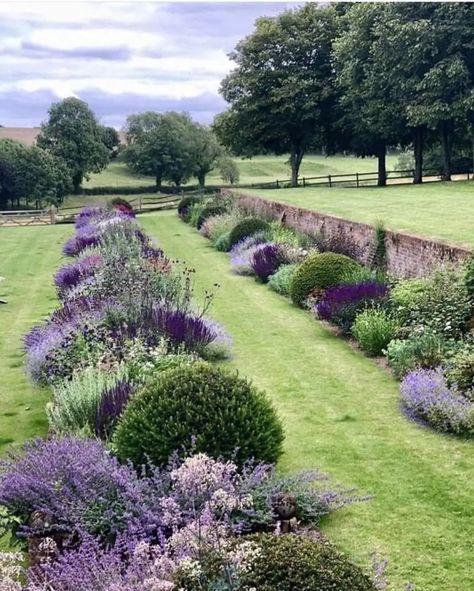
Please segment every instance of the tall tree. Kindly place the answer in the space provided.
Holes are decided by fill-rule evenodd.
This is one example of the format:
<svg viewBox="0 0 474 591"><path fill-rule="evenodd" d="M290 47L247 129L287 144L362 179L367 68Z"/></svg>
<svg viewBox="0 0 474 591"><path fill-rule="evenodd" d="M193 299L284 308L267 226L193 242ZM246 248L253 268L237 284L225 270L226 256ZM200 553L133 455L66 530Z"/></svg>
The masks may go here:
<svg viewBox="0 0 474 591"><path fill-rule="evenodd" d="M386 157L387 147L393 143L397 144L405 140L406 129L405 122L397 104L393 102L387 88L387 78L389 72L380 68L375 49L379 40L379 28L385 17L386 5L374 3L353 5L342 17L343 31L334 44L334 57L337 76L337 83L342 93L341 102L345 111L345 123L351 132L353 149L360 155L375 155L378 159L378 186L386 185Z"/></svg>
<svg viewBox="0 0 474 591"><path fill-rule="evenodd" d="M120 143L120 138L118 133L116 129L112 127L108 126L100 126L100 130L102 137L102 141L106 147L109 153L109 158L114 158L118 155L119 151Z"/></svg>
<svg viewBox="0 0 474 591"><path fill-rule="evenodd" d="M155 177L157 190L161 188L163 181L168 180L179 186L194 174L194 151L193 136L194 126L188 115L174 112L163 113L146 112L141 114L136 114L128 117L125 130L127 138L129 144L124 154L126 163L136 172Z"/></svg>
<svg viewBox="0 0 474 591"><path fill-rule="evenodd" d="M261 18L257 20L254 32L239 43L230 57L236 64L236 68L222 82L220 92L231 108L216 119L214 127L221 142L235 152L244 155L251 155L263 152L282 154L289 153L292 185L297 186L300 165L305 153L312 148L325 146L328 142L330 124L335 103L334 74L331 62L331 45L337 29L338 18L335 10L331 7L321 8L314 4L308 4L299 9L286 11L274 18Z"/></svg>
<svg viewBox="0 0 474 591"><path fill-rule="evenodd" d="M222 153L222 149L213 131L202 125L195 123L191 132L191 136L193 144L193 149L194 173L198 180L199 185L201 188L205 186L205 179L208 173L212 171L217 166Z"/></svg>
<svg viewBox="0 0 474 591"><path fill-rule="evenodd" d="M108 151L103 142L103 137L99 126L93 113L86 103L74 97L70 97L52 105L49 111L48 120L42 124L42 129L37 141L37 145L48 150L53 154L63 159L69 170L75 192L79 192L83 179L88 177L90 173L100 172L107 164L109 160Z"/></svg>

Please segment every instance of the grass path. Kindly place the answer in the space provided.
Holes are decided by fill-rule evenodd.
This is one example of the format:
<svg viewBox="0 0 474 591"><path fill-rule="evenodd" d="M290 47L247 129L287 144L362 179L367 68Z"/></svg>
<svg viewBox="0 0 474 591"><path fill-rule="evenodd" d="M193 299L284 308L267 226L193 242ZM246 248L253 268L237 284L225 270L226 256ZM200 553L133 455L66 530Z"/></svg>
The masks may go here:
<svg viewBox="0 0 474 591"><path fill-rule="evenodd" d="M349 507L327 520L323 528L332 539L366 564L374 550L390 559L389 576L394 583L415 582L417 591L467 591L474 588L474 573L471 560L474 549L474 444L453 439L418 427L402 418L398 406L398 385L388 374L327 331L306 313L251 279L231 275L228 255L217 252L195 231L178 220L175 211L141 216L144 229L152 235L172 258L184 260L196 270L197 293L201 293L216 282L220 284L212 311L213 317L223 323L234 339L234 359L229 363L269 393L284 421L286 432L285 454L281 462L282 471L318 467L330 473L334 480L375 496L370 503Z"/></svg>
<svg viewBox="0 0 474 591"><path fill-rule="evenodd" d="M22 338L31 326L43 319L56 305L55 291L52 282L52 276L55 270L61 263L61 246L65 239L71 232L72 226L34 226L28 227L0 229L0 276L4 277L4 281L0 284L0 297L9 301L6 305L0 305L0 457L10 443L20 443L30 437L44 434L48 428L44 409L48 394L46 390L34 387L28 381L24 372L24 356L22 346Z"/></svg>

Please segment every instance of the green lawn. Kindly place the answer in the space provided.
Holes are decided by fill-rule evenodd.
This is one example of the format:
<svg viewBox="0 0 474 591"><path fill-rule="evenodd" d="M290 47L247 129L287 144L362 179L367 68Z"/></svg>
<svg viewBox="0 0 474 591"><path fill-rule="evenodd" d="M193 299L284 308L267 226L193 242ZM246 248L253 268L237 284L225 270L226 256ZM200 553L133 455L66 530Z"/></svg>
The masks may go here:
<svg viewBox="0 0 474 591"><path fill-rule="evenodd" d="M338 174L361 172L375 172L377 168L377 160L373 158L360 158L349 156L334 156L328 157L307 155L303 160L300 175L308 177L330 174ZM235 158L240 172L240 183L245 184L288 179L291 173L287 164L288 156L257 156L250 159ZM115 160L102 172L91 176L90 180L84 183L84 187L110 186L125 187L140 185L154 185L154 178L133 174L123 162ZM216 169L207 176L207 184L223 184L219 173ZM393 170L396 160L396 156L387 156L387 167ZM196 179L191 179L190 184L196 184Z"/></svg>
<svg viewBox="0 0 474 591"><path fill-rule="evenodd" d="M474 247L474 181L457 181L443 183L429 183L422 185L389 186L384 188L369 187L363 188L308 188L269 190L252 190L252 194L257 194L262 197L328 213L346 218L371 223L382 219L389 228Z"/></svg>
<svg viewBox="0 0 474 591"><path fill-rule="evenodd" d="M374 495L372 502L347 508L327 520L323 527L330 538L367 565L372 552L376 551L390 560L389 575L397 591L403 582L413 581L419 591L466 591L474 588L474 573L471 562L474 545L474 479L472 475L474 444L446 437L415 425L401 415L398 403L398 385L387 373L327 331L306 313L251 279L232 275L228 255L214 251L208 242L192 229L178 220L175 211L141 216L144 229L155 237L170 257L185 260L196 270L197 292L201 293L216 282L220 284L212 311L213 317L223 323L234 339L234 359L228 364L251 378L270 395L283 419L286 431L285 453L281 463L282 471L319 467L331 474L334 480Z"/></svg>
<svg viewBox="0 0 474 591"><path fill-rule="evenodd" d="M0 298L8 300L6 305L0 304L0 457L9 443L19 443L28 438L46 433L47 423L44 409L48 396L47 390L31 386L24 373L24 356L22 346L22 336L35 324L42 320L56 305L55 291L52 282L52 276L56 268L61 265L61 246L67 236L71 234L72 226L52 226L18 227L0 229L0 276L4 277L4 281L0 284Z"/></svg>

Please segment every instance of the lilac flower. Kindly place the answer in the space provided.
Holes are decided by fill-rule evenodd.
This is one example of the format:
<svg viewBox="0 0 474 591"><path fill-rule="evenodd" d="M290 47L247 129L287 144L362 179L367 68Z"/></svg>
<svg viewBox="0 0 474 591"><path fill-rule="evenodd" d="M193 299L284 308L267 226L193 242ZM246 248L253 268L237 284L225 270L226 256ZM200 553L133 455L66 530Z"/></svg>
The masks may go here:
<svg viewBox="0 0 474 591"><path fill-rule="evenodd" d="M112 430L123 411L130 397L134 392L135 388L127 379L123 378L111 388L107 390L102 394L102 398L96 412L95 425L95 431L96 435L103 439L107 439L111 434Z"/></svg>
<svg viewBox="0 0 474 591"><path fill-rule="evenodd" d="M72 238L66 241L63 248L63 253L67 256L71 256L71 257L79 255L80 253L88 247L96 246L100 244L100 233L91 231L90 230L87 232L82 232L82 231Z"/></svg>
<svg viewBox="0 0 474 591"><path fill-rule="evenodd" d="M110 456L103 445L99 441L69 437L64 439L38 440L26 444L23 454L11 451L8 458L0 462L0 504L6 507L10 514L20 517L22 522L18 534L29 535L36 532L34 526L29 524L29 518L35 512L41 513L49 524L48 531L81 534L97 535L104 541L113 541L120 532L139 532L146 537L159 535L159 514L151 508L157 501L155 496L163 493L157 487L154 493L147 479L140 479L133 468L121 465L114 457Z"/></svg>
<svg viewBox="0 0 474 591"><path fill-rule="evenodd" d="M189 351L196 351L201 350L215 340L218 336L213 325L202 318L180 310L175 310L164 307L156 307L153 311L153 320L157 330L168 339L175 346L183 345Z"/></svg>
<svg viewBox="0 0 474 591"><path fill-rule="evenodd" d="M265 243L265 239L262 233L257 233L257 234L244 238L233 246L230 253L232 269L234 273L242 275L251 275L254 273L251 262L254 253L258 248L261 245Z"/></svg>
<svg viewBox="0 0 474 591"><path fill-rule="evenodd" d="M80 213L76 216L75 225L75 229L80 229L89 224L94 220L96 220L102 216L105 212L104 208L93 206L87 206L82 209Z"/></svg>
<svg viewBox="0 0 474 591"><path fill-rule="evenodd" d="M103 258L98 255L90 255L76 262L61 267L55 274L54 281L60 297L64 297L71 288L76 286L85 279L91 277L96 273L97 269L103 262Z"/></svg>
<svg viewBox="0 0 474 591"><path fill-rule="evenodd" d="M269 276L273 274L284 261L284 252L281 245L273 243L260 244L254 251L250 259L250 264L256 276L264 282L267 282Z"/></svg>
<svg viewBox="0 0 474 591"><path fill-rule="evenodd" d="M401 394L404 407L415 419L420 419L438 430L471 437L474 435L474 408L472 402L454 388L449 388L441 368L436 369L420 369L408 373L401 383Z"/></svg>
<svg viewBox="0 0 474 591"><path fill-rule="evenodd" d="M373 281L356 284L345 284L333 287L326 290L322 300L316 307L318 316L326 320L331 320L336 313L343 307L349 304L363 300L368 300L382 298L388 294L389 289L387 285Z"/></svg>

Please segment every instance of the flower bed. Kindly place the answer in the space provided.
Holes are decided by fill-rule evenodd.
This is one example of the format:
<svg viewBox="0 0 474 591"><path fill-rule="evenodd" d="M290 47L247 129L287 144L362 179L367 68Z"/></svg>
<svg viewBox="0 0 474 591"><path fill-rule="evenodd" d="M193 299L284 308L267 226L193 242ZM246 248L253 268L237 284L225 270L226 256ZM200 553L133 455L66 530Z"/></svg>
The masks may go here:
<svg viewBox="0 0 474 591"><path fill-rule="evenodd" d="M31 330L24 338L29 378L53 389L47 412L50 425L49 438L28 442L22 450L15 449L0 464L0 531L29 547L31 568L24 568L17 555L0 555L0 587L9 591L112 591L147 591L190 589L247 590L243 577L257 577L257 558L270 550L275 534L292 530L299 525L314 528L323 516L352 502L367 500L340 486L328 486L326 475L316 472L279 477L272 463L279 457L284 434L280 422L266 395L240 376L212 366L209 361L229 354L230 341L224 330L207 316L212 295L199 306L193 297L192 272L170 261L139 228L127 201L119 200L108 209L85 208L76 221L76 235L66 243L64 252L75 259L54 275L60 304L47 321ZM356 582L361 591L375 590L373 583L360 569L319 539L308 538L301 553L325 551L339 568L330 577L317 560L311 568L314 580L331 586ZM263 281L281 264L279 259L294 262L300 255L275 242L252 264ZM180 209L183 217L193 218L193 202Z"/></svg>

